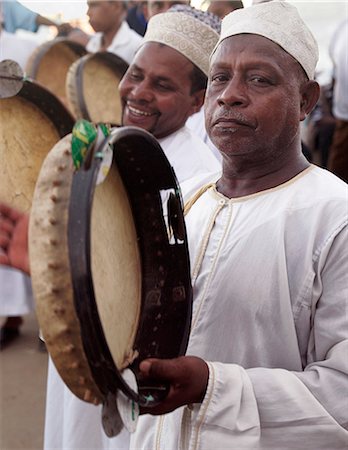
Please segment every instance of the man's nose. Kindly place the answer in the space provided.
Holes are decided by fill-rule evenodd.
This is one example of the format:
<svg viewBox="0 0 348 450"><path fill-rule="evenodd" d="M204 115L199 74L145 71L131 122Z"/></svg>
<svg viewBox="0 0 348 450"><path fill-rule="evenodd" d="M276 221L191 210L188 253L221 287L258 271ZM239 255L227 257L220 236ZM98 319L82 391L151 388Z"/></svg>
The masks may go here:
<svg viewBox="0 0 348 450"><path fill-rule="evenodd" d="M234 75L228 82L218 97L217 101L221 105L223 104L233 106L246 106L249 102L245 83L238 77Z"/></svg>
<svg viewBox="0 0 348 450"><path fill-rule="evenodd" d="M153 91L151 87L147 81L143 80L135 85L132 90L132 96L138 100L152 101L153 97Z"/></svg>

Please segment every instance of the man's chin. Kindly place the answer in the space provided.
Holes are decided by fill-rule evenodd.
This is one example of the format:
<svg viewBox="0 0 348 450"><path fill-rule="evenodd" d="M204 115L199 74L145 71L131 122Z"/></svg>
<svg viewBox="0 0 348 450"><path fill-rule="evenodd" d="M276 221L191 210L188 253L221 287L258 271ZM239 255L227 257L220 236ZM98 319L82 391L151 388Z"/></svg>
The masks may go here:
<svg viewBox="0 0 348 450"><path fill-rule="evenodd" d="M125 114L123 115L122 124L124 126L133 126L141 128L153 134L156 128L156 121L152 119L139 117L130 117L129 115Z"/></svg>

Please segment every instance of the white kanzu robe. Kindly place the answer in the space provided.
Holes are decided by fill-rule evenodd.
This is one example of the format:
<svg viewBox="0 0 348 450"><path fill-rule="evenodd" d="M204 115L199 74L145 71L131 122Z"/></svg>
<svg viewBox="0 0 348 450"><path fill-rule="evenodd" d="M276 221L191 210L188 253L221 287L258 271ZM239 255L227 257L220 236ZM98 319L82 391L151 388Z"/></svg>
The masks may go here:
<svg viewBox="0 0 348 450"><path fill-rule="evenodd" d="M211 187L197 198L186 217L189 240L194 299L194 308L191 334L187 354L199 356L208 361L210 372L208 387L203 404L182 408L162 417L141 416L136 433L131 438L131 449L157 450L288 449L334 450L348 448L348 316L347 312L348 290L348 237L347 233L348 199L347 185L328 171L312 166L293 179L275 188L244 197L229 200Z"/></svg>
<svg viewBox="0 0 348 450"><path fill-rule="evenodd" d="M49 365L47 391L46 412L44 449L59 449L66 450L70 449L77 450L81 449L110 450L125 450L129 448L129 433L124 429L119 436L109 439L104 433L101 423L101 408L82 401L72 394L62 381L50 359ZM206 177L209 173L219 171L221 166L207 146L191 131L186 126L165 138L158 140L176 174L179 184L194 177Z"/></svg>
<svg viewBox="0 0 348 450"><path fill-rule="evenodd" d="M141 44L143 39L140 35L130 28L127 22L123 21L118 31L115 35L111 44L107 49L107 51L115 54L120 57L129 64L133 61L134 56ZM102 33L97 31L91 38L88 42L86 46L86 50L91 53L95 53L99 51L102 45Z"/></svg>

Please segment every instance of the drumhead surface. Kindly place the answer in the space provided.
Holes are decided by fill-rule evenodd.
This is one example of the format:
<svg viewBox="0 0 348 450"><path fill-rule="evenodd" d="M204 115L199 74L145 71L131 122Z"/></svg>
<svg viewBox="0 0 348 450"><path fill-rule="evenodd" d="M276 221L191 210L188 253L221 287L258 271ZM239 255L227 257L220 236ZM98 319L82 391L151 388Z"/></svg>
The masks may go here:
<svg viewBox="0 0 348 450"><path fill-rule="evenodd" d="M31 56L27 64L26 71L29 77L35 80L47 88L63 101L64 104L68 105L66 95L65 83L67 74L70 66L79 58L86 53L85 47L70 40L58 38L52 41L46 42L36 49Z"/></svg>
<svg viewBox="0 0 348 450"><path fill-rule="evenodd" d="M69 253L67 239L68 208L72 181L74 170L71 154L71 135L68 135L56 144L48 154L42 166L35 190L30 217L29 232L29 242L31 273L33 289L36 300L36 310L41 330L49 352L56 367L65 383L77 397L83 400L97 404L103 400L99 390L94 381L84 351L80 334L80 325L75 311L73 291L70 270Z"/></svg>
<svg viewBox="0 0 348 450"><path fill-rule="evenodd" d="M60 137L58 131L50 119L32 102L19 96L0 100L0 176L1 180L0 195L1 199L22 210L29 210L36 181L44 157Z"/></svg>
<svg viewBox="0 0 348 450"><path fill-rule="evenodd" d="M96 186L93 202L92 213L91 256L93 279L93 283L98 311L107 343L117 369L121 370L132 362L133 356L133 345L138 324L141 304L141 265L136 232L131 211L126 192L115 164L113 164L104 182Z"/></svg>
<svg viewBox="0 0 348 450"><path fill-rule="evenodd" d="M22 210L29 210L36 181L43 161L49 151L60 138L71 132L73 125L73 118L61 102L48 90L34 82L25 81L21 90L14 97L0 99L0 176L1 180L0 187L0 199Z"/></svg>
<svg viewBox="0 0 348 450"><path fill-rule="evenodd" d="M127 63L117 56L108 52L99 53L86 55L75 62L70 68L67 77L67 94L70 107L77 118L82 118L96 123L100 122L116 124L121 124L121 103L118 86L121 79L128 67Z"/></svg>

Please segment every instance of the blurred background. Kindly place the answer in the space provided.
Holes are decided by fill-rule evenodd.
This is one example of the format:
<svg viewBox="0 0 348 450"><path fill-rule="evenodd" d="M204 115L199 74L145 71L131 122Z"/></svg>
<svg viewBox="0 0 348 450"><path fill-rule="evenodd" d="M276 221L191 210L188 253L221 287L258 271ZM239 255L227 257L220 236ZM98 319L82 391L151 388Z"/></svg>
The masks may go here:
<svg viewBox="0 0 348 450"><path fill-rule="evenodd" d="M329 42L337 26L343 19L348 17L348 0L337 1L311 0L289 0L288 2L294 4L298 9L302 17L308 25L318 42L320 50L320 57L318 65L318 80L321 84L325 84L330 81L332 68L332 63L328 51ZM78 0L74 1L62 0L31 1L27 0L20 0L24 5L38 13L60 22L69 22L74 26L78 27L89 33L93 32L88 22L87 11L87 0ZM38 39L42 41L54 37L55 33L55 29L49 30L46 26L42 26L38 33L32 33L34 39ZM208 1L204 0L192 0L191 5L199 8L206 9ZM252 0L244 0L243 3L246 8L252 4ZM25 35L32 34L19 29L17 33L21 35Z"/></svg>

